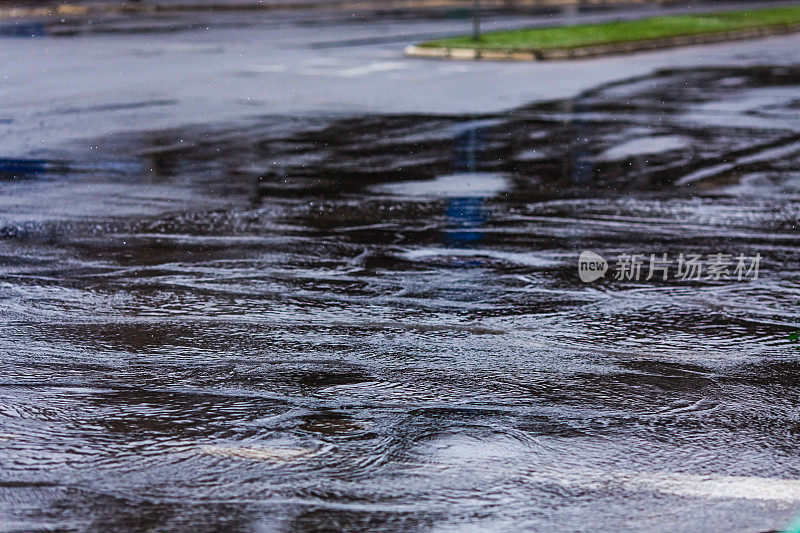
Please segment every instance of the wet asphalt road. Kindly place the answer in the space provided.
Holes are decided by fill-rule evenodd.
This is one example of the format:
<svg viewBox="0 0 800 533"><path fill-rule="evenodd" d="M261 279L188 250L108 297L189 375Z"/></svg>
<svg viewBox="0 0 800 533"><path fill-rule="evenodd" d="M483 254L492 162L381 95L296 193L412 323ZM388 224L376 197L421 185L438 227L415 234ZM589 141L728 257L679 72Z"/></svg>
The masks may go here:
<svg viewBox="0 0 800 533"><path fill-rule="evenodd" d="M0 37L3 53L0 57L0 140L3 157L84 158L93 145L89 142L110 134L237 121L263 115L299 117L321 114L418 113L493 113L538 101L571 97L600 84L647 74L660 67L689 67L732 64L792 64L800 36L672 50L587 61L533 64L495 63L490 64L452 63L403 58L402 47L425 38L467 31L469 19L343 18L341 14L293 16L248 13L244 14L184 15L168 20L115 19L50 26L41 31L78 29L82 32L70 38ZM487 29L559 21L552 17L515 18L501 17L486 22ZM604 15L587 16L592 21Z"/></svg>
<svg viewBox="0 0 800 533"><path fill-rule="evenodd" d="M800 172L800 67L790 53L797 37L552 65L476 65L402 60L393 44L329 47L299 44L298 27L274 32L268 61L239 54L265 31L249 27L136 36L92 36L1 41L15 59L5 78L0 175L0 530L501 531L764 531L780 529L800 512L798 346L787 339L797 327ZM762 254L759 279L604 279L586 285L577 278L577 256L589 248L609 259L625 254ZM58 62L94 44L69 75ZM322 25L304 34L324 43L339 27ZM16 62L27 53L40 59L41 72L25 71ZM422 78L439 91L415 100ZM115 79L122 68L141 75Z"/></svg>

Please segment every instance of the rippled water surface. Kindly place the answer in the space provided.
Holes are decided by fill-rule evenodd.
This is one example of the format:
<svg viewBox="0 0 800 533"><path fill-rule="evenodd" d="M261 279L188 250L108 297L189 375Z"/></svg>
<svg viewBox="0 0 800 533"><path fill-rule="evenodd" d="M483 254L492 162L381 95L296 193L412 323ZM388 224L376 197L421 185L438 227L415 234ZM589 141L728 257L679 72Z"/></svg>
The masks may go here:
<svg viewBox="0 0 800 533"><path fill-rule="evenodd" d="M800 69L769 67L664 71L591 91L574 100L539 104L492 116L375 116L261 117L245 123L108 138L71 160L0 160L0 529L283 530L768 530L782 527L800 511L800 362L788 335L798 328L798 223L800 208ZM760 279L739 282L578 280L577 256L584 249L612 258L622 253L761 253Z"/></svg>

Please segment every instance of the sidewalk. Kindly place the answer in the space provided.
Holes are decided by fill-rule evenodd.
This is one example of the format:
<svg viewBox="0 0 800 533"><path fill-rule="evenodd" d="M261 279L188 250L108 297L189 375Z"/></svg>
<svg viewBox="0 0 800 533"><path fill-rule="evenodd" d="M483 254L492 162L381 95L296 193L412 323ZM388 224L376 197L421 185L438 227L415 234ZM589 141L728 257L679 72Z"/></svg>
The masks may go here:
<svg viewBox="0 0 800 533"><path fill-rule="evenodd" d="M369 11L406 11L424 9L447 9L472 10L472 0L137 0L118 1L114 0L47 0L39 2L23 2L16 0L0 0L0 19L115 13L141 14L198 11L278 11L327 10L360 12ZM481 0L481 7L488 12L500 10L505 11L524 9L526 14L532 14L538 11L545 12L561 11L574 12L580 9L608 9L651 5L655 8L669 4L686 4L685 0L600 0L589 3L585 0ZM708 1L709 7L715 3Z"/></svg>

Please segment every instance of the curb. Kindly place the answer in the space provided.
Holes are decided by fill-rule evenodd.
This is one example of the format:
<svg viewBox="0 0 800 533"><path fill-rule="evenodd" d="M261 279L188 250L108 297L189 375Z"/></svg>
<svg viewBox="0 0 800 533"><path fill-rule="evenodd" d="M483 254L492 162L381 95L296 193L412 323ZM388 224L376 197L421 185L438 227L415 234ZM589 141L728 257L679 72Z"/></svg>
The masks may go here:
<svg viewBox="0 0 800 533"><path fill-rule="evenodd" d="M89 6L74 4L59 4L61 5L36 7L32 8L24 7L18 7L0 8L0 20L5 19L33 17L40 17L70 15L81 15L89 13L93 11Z"/></svg>
<svg viewBox="0 0 800 533"><path fill-rule="evenodd" d="M575 48L530 49L490 49L484 50L468 48L431 47L412 45L405 48L404 52L406 56L433 59L470 60L505 61L545 61L590 58L693 45L707 44L782 35L800 32L800 24L793 24L716 33L674 37L650 40L588 46Z"/></svg>

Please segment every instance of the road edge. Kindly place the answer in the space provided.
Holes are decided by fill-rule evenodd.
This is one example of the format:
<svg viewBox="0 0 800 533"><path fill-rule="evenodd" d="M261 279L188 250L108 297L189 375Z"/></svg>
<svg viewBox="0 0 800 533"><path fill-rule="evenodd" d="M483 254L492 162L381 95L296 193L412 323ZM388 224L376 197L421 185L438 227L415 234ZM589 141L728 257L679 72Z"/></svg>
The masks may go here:
<svg viewBox="0 0 800 533"><path fill-rule="evenodd" d="M570 48L534 49L501 49L485 50L469 48L431 47L412 45L404 48L404 54L409 57L434 59L503 61L552 61L591 58L686 46L718 43L783 35L800 32L800 24L793 24L731 31L716 33L673 37L643 41L638 41Z"/></svg>

